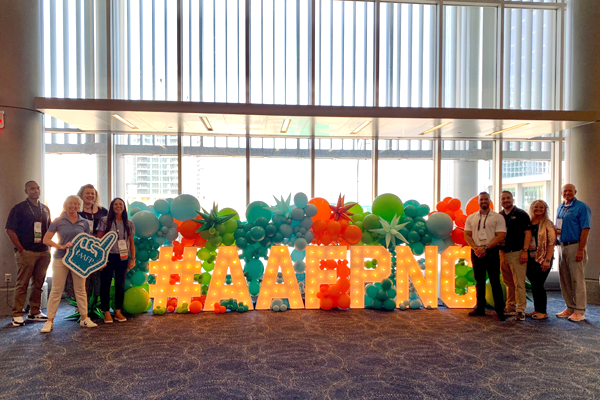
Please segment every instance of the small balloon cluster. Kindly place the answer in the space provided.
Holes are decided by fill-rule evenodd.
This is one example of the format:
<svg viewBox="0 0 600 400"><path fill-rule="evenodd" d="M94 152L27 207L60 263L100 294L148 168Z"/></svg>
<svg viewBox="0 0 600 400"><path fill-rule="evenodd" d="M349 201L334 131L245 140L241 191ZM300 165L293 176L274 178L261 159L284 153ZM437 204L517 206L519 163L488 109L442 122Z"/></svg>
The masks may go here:
<svg viewBox="0 0 600 400"><path fill-rule="evenodd" d="M404 301L400 306L399 308L402 310L411 309L420 309L423 305L423 304L418 295L412 283L410 283L409 286L409 299ZM431 309L431 305L426 308Z"/></svg>
<svg viewBox="0 0 600 400"><path fill-rule="evenodd" d="M194 279L197 283L201 285L201 294L206 295L208 291L208 288L212 278L211 271L213 271L215 266L215 262L217 253L206 248L202 248L197 251L197 257L202 263L202 269L204 271L200 274L195 274Z"/></svg>
<svg viewBox="0 0 600 400"><path fill-rule="evenodd" d="M344 204L344 197L340 194L336 206L331 206L325 199L319 198L314 198L308 203L317 207L317 213L313 218L313 223L312 230L315 236L314 243L318 245L328 245L332 244L345 245L353 245L359 243L362 239L362 231L360 227L355 225L352 219L354 212L350 211L353 209L363 211L356 203L348 203Z"/></svg>
<svg viewBox="0 0 600 400"><path fill-rule="evenodd" d="M377 268L378 262L376 259L371 259L373 260L367 260L364 265L366 269L373 269Z"/></svg>
<svg viewBox="0 0 600 400"><path fill-rule="evenodd" d="M238 302L231 298L227 300L222 300L219 302L215 302L213 306L214 306L214 310L215 314L223 314L228 311L236 311L239 313L243 313L248 311L249 307L242 302Z"/></svg>
<svg viewBox="0 0 600 400"><path fill-rule="evenodd" d="M475 285L475 280L474 271L472 267L468 265L465 259L459 259L455 267L455 290L456 294L463 295L467 293L468 286Z"/></svg>
<svg viewBox="0 0 600 400"><path fill-rule="evenodd" d="M401 224L407 224L400 232L404 237L408 239L409 245L414 255L422 255L425 250L425 246L430 245L434 240L427 227L427 221L423 218L429 215L430 210L429 206L422 204L415 200L410 200L404 203L404 214L400 220Z"/></svg>
<svg viewBox="0 0 600 400"><path fill-rule="evenodd" d="M279 298L275 298L277 299L272 299L271 306L271 310L275 312L283 312L287 311L289 307L288 306L284 300Z"/></svg>
<svg viewBox="0 0 600 400"><path fill-rule="evenodd" d="M392 280L386 278L381 281L381 283L377 283L371 284L366 287L366 298L365 305L377 310L385 309L383 310L391 311L396 308L396 302L393 300L396 296L396 290L394 289Z"/></svg>
<svg viewBox="0 0 600 400"><path fill-rule="evenodd" d="M317 296L320 300L320 308L324 310L329 310L338 307L341 309L346 309L350 307L351 299L349 293L350 287L350 283L349 279L350 271L347 260L321 260L320 265L320 270L337 270L338 279L336 283L331 285L321 285L320 290L317 294Z"/></svg>

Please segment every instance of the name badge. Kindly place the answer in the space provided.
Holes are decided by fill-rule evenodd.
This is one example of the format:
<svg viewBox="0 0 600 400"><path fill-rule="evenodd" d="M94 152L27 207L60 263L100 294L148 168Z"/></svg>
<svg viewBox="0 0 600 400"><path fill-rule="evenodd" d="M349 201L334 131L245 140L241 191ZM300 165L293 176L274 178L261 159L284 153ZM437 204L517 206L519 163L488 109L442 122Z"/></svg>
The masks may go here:
<svg viewBox="0 0 600 400"><path fill-rule="evenodd" d="M88 224L89 224L89 228L90 234L93 233L94 224L94 220L87 220Z"/></svg>
<svg viewBox="0 0 600 400"><path fill-rule="evenodd" d="M42 243L42 223L40 222L34 222L34 243Z"/></svg>
<svg viewBox="0 0 600 400"><path fill-rule="evenodd" d="M126 240L118 240L117 244L118 244L119 251L121 260L125 260L129 258L129 254Z"/></svg>
<svg viewBox="0 0 600 400"><path fill-rule="evenodd" d="M556 224L556 228L557 230L561 230L562 226L563 220L562 218L558 218Z"/></svg>
<svg viewBox="0 0 600 400"><path fill-rule="evenodd" d="M478 231L478 235L479 245L485 245L487 242L487 234L485 230L485 229Z"/></svg>

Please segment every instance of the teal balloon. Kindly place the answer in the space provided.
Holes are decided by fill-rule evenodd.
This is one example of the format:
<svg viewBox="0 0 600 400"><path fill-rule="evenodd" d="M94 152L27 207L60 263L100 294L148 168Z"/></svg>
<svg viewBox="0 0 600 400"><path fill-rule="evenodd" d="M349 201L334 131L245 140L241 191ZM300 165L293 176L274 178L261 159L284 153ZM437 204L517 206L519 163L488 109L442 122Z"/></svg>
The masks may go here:
<svg viewBox="0 0 600 400"><path fill-rule="evenodd" d="M294 241L294 246L296 250L301 251L305 251L305 250L307 246L307 241L303 238L299 238Z"/></svg>
<svg viewBox="0 0 600 400"><path fill-rule="evenodd" d="M250 234L255 241L260 241L265 238L266 234L265 230L263 227L259 226L256 226L251 229Z"/></svg>
<svg viewBox="0 0 600 400"><path fill-rule="evenodd" d="M446 250L448 246L444 240L438 239L434 239L431 244L431 246L437 246L438 248L438 253L442 253Z"/></svg>
<svg viewBox="0 0 600 400"><path fill-rule="evenodd" d="M385 301L388 297L387 293L383 290L379 290L376 295L376 298L381 301Z"/></svg>
<svg viewBox="0 0 600 400"><path fill-rule="evenodd" d="M433 237L437 239L444 239L449 238L453 229L453 222L451 218L447 213L438 212L431 215L427 221L426 224L428 230Z"/></svg>
<svg viewBox="0 0 600 400"><path fill-rule="evenodd" d="M294 263L294 270L296 274L300 274L304 273L306 269L306 265L304 261L300 260L299 260Z"/></svg>
<svg viewBox="0 0 600 400"><path fill-rule="evenodd" d="M279 230L281 234L282 234L284 238L288 238L293 234L293 230L292 226L287 224L284 224L280 226Z"/></svg>
<svg viewBox="0 0 600 400"><path fill-rule="evenodd" d="M405 214L406 215L412 218L416 217L417 215L417 209L412 205L407 205L409 206L405 206L404 210Z"/></svg>
<svg viewBox="0 0 600 400"><path fill-rule="evenodd" d="M429 206L425 204L422 204L418 206L416 211L418 216L423 217L427 216L430 212L431 211Z"/></svg>
<svg viewBox="0 0 600 400"><path fill-rule="evenodd" d="M162 214L168 214L169 212L170 207L169 202L163 199L159 199L154 202L154 209L157 213Z"/></svg>
<svg viewBox="0 0 600 400"><path fill-rule="evenodd" d="M293 221L301 221L304 217L304 210L300 208L296 208L291 211L290 215Z"/></svg>
<svg viewBox="0 0 600 400"><path fill-rule="evenodd" d="M294 249L291 253L291 258L293 262L297 262L305 259L305 251L301 251Z"/></svg>
<svg viewBox="0 0 600 400"><path fill-rule="evenodd" d="M144 285L147 281L148 275L142 271L138 270L132 275L130 279L134 287L135 286L140 286Z"/></svg>
<svg viewBox="0 0 600 400"><path fill-rule="evenodd" d="M173 217L169 214L164 214L159 217L159 222L162 227L166 227L168 228L172 226L174 221L173 222Z"/></svg>
<svg viewBox="0 0 600 400"><path fill-rule="evenodd" d="M135 201L130 204L129 203L128 209L131 210L135 208L137 208L141 211L143 211L147 209L147 205L144 203L139 201Z"/></svg>
<svg viewBox="0 0 600 400"><path fill-rule="evenodd" d="M387 291L392 288L393 282L389 279L384 279L383 281L382 279L381 285L383 290Z"/></svg>
<svg viewBox="0 0 600 400"><path fill-rule="evenodd" d="M139 237L146 238L150 238L156 234L160 226L159 221L155 214L147 211L140 211L134 215L131 219L135 227L135 235Z"/></svg>
<svg viewBox="0 0 600 400"><path fill-rule="evenodd" d="M254 296L258 296L258 295L260 291L260 285L258 281L256 280L252 281L251 281L249 285L249 291L250 295Z"/></svg>
<svg viewBox="0 0 600 400"><path fill-rule="evenodd" d="M424 252L425 248L424 244L420 242L415 242L417 243L412 243L410 246L412 251L414 255L422 255Z"/></svg>
<svg viewBox="0 0 600 400"><path fill-rule="evenodd" d="M421 308L422 304L420 299L414 299L410 301L409 306L412 309L417 309Z"/></svg>
<svg viewBox="0 0 600 400"><path fill-rule="evenodd" d="M404 206L400 198L392 193L387 193L377 196L373 202L371 209L372 209L372 213L382 218L387 221L392 221L395 215L399 218L401 218L404 212Z"/></svg>
<svg viewBox="0 0 600 400"><path fill-rule="evenodd" d="M182 194L173 199L170 205L170 212L173 217L174 218L180 221L185 221L190 219L194 219L198 216L197 211L201 210L199 202L197 198L191 195L186 194Z"/></svg>
<svg viewBox="0 0 600 400"><path fill-rule="evenodd" d="M416 243L420 241L421 237L418 232L414 231L410 231L407 238L410 243Z"/></svg>
<svg viewBox="0 0 600 400"><path fill-rule="evenodd" d="M425 245L429 245L432 243L433 239L428 233L426 233L422 236L421 237L421 243L423 243Z"/></svg>
<svg viewBox="0 0 600 400"><path fill-rule="evenodd" d="M176 240L177 240L179 233L176 229L172 228L171 228L165 236L166 240L172 242Z"/></svg>
<svg viewBox="0 0 600 400"><path fill-rule="evenodd" d="M141 287L132 287L125 292L123 304L123 308L127 313L132 314L138 314L146 311L150 302L149 293Z"/></svg>
<svg viewBox="0 0 600 400"><path fill-rule="evenodd" d="M383 303L382 307L386 310L388 311L392 311L396 308L396 304L394 300L390 299L386 299Z"/></svg>
<svg viewBox="0 0 600 400"><path fill-rule="evenodd" d="M270 207L264 202L260 201L256 201L249 204L246 210L246 220L251 223L254 224L257 219L261 217L265 218L268 222L270 220L273 214L269 209L265 209L264 207Z"/></svg>
<svg viewBox="0 0 600 400"><path fill-rule="evenodd" d="M245 233L243 229L238 228L233 234L234 237L237 241L240 238L245 236Z"/></svg>
<svg viewBox="0 0 600 400"><path fill-rule="evenodd" d="M277 232L277 228L276 226L272 224L268 224L265 228L265 230L266 236L271 237L273 237Z"/></svg>
<svg viewBox="0 0 600 400"><path fill-rule="evenodd" d="M136 255L138 260L143 262L147 262L149 259L149 252L146 250L139 250Z"/></svg>
<svg viewBox="0 0 600 400"><path fill-rule="evenodd" d="M249 281L257 280L263 275L264 271L264 265L259 259L253 259L246 263L244 267L244 271L246 274Z"/></svg>
<svg viewBox="0 0 600 400"><path fill-rule="evenodd" d="M294 197L294 203L296 207L303 209L307 206L308 202L308 198L306 194L299 192Z"/></svg>
<svg viewBox="0 0 600 400"><path fill-rule="evenodd" d="M308 205L304 207L304 211L305 215L309 217L314 217L316 214L317 216L318 211L317 207L313 204L308 204Z"/></svg>
<svg viewBox="0 0 600 400"><path fill-rule="evenodd" d="M383 304L384 303L376 298L374 299L373 299L371 304L374 310L380 310L382 308Z"/></svg>
<svg viewBox="0 0 600 400"><path fill-rule="evenodd" d="M399 223L402 224L408 224L404 227L407 229L411 231L415 222L413 218L406 215L405 215L400 219Z"/></svg>
<svg viewBox="0 0 600 400"><path fill-rule="evenodd" d="M395 298L397 294L396 290L392 288L391 287L388 291L387 289L388 298L393 299L391 298Z"/></svg>
<svg viewBox="0 0 600 400"><path fill-rule="evenodd" d="M416 200L412 199L405 202L404 203L404 207L411 206L412 206L416 208L421 204Z"/></svg>
<svg viewBox="0 0 600 400"><path fill-rule="evenodd" d="M264 217L258 217L254 223L254 225L260 227L265 228L268 224L268 220Z"/></svg>
<svg viewBox="0 0 600 400"><path fill-rule="evenodd" d="M154 249L153 249L149 251L149 258L153 260L157 260L159 256L159 254L158 250ZM147 269L146 270L147 272Z"/></svg>

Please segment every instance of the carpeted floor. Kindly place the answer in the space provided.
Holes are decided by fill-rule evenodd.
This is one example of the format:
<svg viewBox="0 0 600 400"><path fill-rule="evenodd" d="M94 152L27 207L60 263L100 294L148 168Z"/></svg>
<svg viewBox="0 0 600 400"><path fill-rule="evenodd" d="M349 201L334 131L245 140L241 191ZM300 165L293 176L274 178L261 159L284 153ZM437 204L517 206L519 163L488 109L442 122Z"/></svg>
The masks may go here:
<svg viewBox="0 0 600 400"><path fill-rule="evenodd" d="M600 398L600 306L589 306L587 322L577 324L551 316L547 321L499 322L495 317L469 318L466 310L431 310L382 312L373 310L260 312L164 316L140 315L126 323L100 326L95 329L84 329L63 319L70 307L62 305L53 333L40 335L41 323L31 323L22 328L13 328L8 317L0 319L1 364L0 399L107 399L171 398L186 399L214 398L283 399L339 399L352 398L375 399L401 398L412 399L593 399ZM562 311L564 304L558 292L550 295L549 312Z"/></svg>

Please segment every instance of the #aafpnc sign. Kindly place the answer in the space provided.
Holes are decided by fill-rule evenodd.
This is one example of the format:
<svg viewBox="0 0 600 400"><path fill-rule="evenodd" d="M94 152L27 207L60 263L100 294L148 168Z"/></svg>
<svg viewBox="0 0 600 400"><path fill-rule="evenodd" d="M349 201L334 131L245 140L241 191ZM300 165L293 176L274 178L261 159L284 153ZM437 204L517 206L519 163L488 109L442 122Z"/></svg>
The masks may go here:
<svg viewBox="0 0 600 400"><path fill-rule="evenodd" d="M118 237L115 232L109 231L100 239L86 233L81 233L74 238L72 247L68 249L62 263L82 278L87 278L89 275L103 267L107 263L110 248L114 245Z"/></svg>

